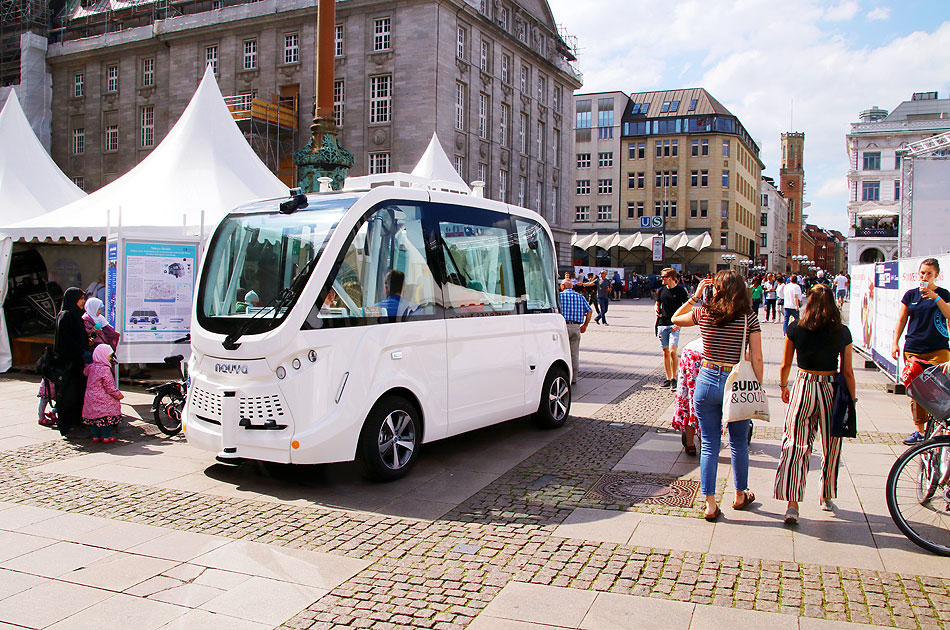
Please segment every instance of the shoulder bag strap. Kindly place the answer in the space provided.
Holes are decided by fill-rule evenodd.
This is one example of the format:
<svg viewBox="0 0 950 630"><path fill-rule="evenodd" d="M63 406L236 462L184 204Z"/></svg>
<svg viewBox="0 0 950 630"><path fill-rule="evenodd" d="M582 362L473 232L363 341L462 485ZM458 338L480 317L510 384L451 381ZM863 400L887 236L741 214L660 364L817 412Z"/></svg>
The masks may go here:
<svg viewBox="0 0 950 630"><path fill-rule="evenodd" d="M748 324L748 314L745 315L743 334L743 338L740 355L740 362L744 360L745 356L747 336Z"/></svg>

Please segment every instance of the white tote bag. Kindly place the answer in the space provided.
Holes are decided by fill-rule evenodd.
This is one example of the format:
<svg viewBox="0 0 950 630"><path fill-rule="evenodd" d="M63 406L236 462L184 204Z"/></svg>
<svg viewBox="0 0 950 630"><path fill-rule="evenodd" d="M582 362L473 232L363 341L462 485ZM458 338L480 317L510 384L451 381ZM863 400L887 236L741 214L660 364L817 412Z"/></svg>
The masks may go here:
<svg viewBox="0 0 950 630"><path fill-rule="evenodd" d="M729 374L725 384L723 402L723 419L725 423L750 419L769 421L769 407L766 392L756 377L751 363L745 359L748 328L748 315L746 315L743 334L742 349L739 362Z"/></svg>

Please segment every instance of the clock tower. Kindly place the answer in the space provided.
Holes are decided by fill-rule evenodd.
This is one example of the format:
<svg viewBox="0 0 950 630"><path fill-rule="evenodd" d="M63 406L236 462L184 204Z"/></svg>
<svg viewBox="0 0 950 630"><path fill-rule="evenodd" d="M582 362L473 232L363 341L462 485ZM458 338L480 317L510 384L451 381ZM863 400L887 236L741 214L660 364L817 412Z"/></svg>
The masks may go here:
<svg viewBox="0 0 950 630"><path fill-rule="evenodd" d="M804 223L802 214L803 208L804 178L803 161L804 133L796 133L790 132L781 134L782 160L780 172L780 190L787 201L788 207L788 215L787 228L790 236L786 245L790 250L790 256L803 254L802 238ZM797 266L789 262L792 271L797 271Z"/></svg>

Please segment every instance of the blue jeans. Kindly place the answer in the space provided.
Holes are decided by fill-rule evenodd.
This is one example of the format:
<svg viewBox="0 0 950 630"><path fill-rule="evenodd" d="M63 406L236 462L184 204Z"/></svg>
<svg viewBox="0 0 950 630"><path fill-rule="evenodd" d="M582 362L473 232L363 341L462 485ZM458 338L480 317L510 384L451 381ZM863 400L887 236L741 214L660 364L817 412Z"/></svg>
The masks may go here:
<svg viewBox="0 0 950 630"><path fill-rule="evenodd" d="M790 320L793 316L796 322L799 318L799 311L796 309L784 308L783 334L787 332L787 328Z"/></svg>
<svg viewBox="0 0 950 630"><path fill-rule="evenodd" d="M701 491L703 495L716 495L716 482L721 441L723 396L724 386L729 373L702 366L698 374L694 392L694 404L701 433L700 465ZM749 460L748 439L750 419L728 423L728 428L735 489L739 491L748 489L748 478Z"/></svg>
<svg viewBox="0 0 950 630"><path fill-rule="evenodd" d="M596 298L599 306L599 315L594 319L602 321L605 325L607 322L605 316L609 306L609 298Z"/></svg>

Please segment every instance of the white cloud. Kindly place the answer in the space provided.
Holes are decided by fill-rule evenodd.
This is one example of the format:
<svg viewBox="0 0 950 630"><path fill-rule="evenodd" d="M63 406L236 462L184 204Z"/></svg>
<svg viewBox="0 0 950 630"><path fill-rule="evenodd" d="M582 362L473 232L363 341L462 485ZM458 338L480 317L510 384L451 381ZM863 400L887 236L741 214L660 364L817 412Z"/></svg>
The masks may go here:
<svg viewBox="0 0 950 630"><path fill-rule="evenodd" d="M828 8L824 12L824 19L831 21L849 21L856 15L859 9L857 2L851 1L847 1Z"/></svg>
<svg viewBox="0 0 950 630"><path fill-rule="evenodd" d="M831 177L823 181L818 188L814 196L820 199L834 199L848 193L847 183L845 178L839 177Z"/></svg>
<svg viewBox="0 0 950 630"><path fill-rule="evenodd" d="M879 7L872 10L866 14L866 18L871 21L878 21L885 20L889 19L890 15L890 7Z"/></svg>
<svg viewBox="0 0 950 630"><path fill-rule="evenodd" d="M930 32L915 32L877 43L861 44L858 32L841 33L842 22L829 22L829 11L843 17L846 1L829 10L817 0L735 0L716 2L715 9L694 0L678 0L662 6L657 3L619 3L614 0L550 0L555 19L581 42L580 67L585 75L584 92L623 90L628 92L703 86L739 118L752 137L761 140L761 157L766 165L765 174L777 177L780 164L780 133L790 130L790 107L794 104L794 130L806 133L805 164L806 178L813 183L805 194L822 207L812 217L832 217L824 227L845 229L847 155L845 137L861 111L875 104L890 110L917 91L939 89L945 97L950 68L950 20L935 24Z"/></svg>

